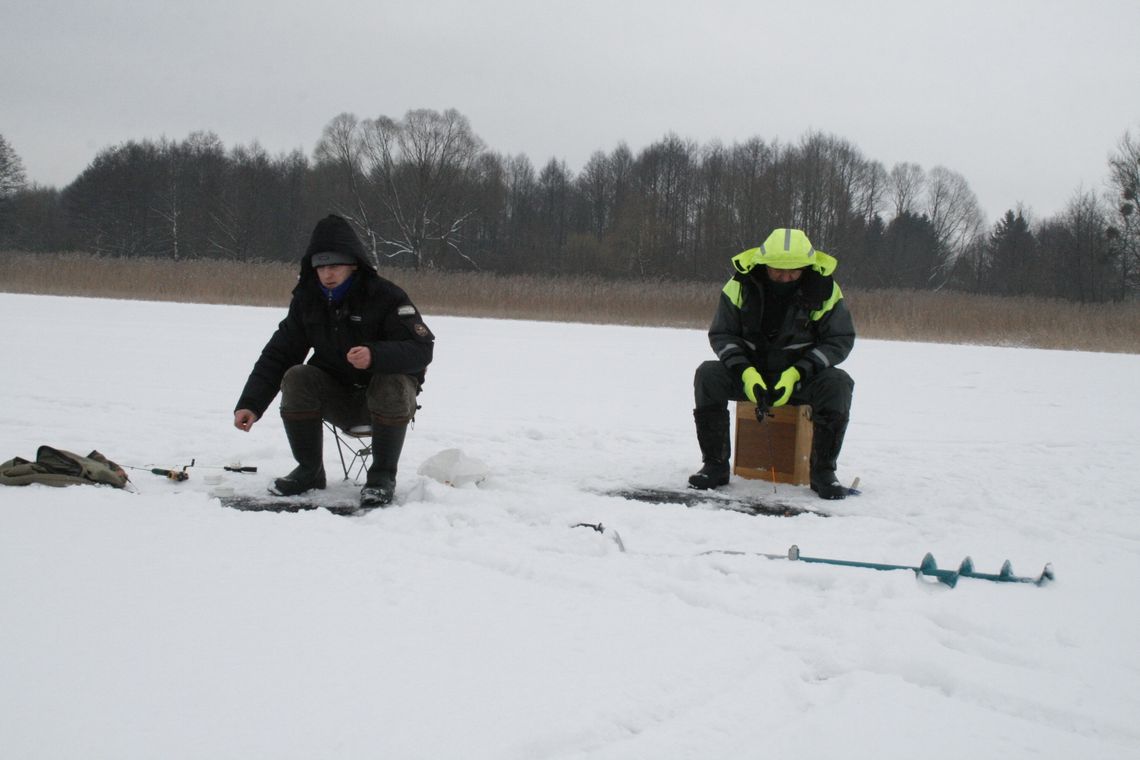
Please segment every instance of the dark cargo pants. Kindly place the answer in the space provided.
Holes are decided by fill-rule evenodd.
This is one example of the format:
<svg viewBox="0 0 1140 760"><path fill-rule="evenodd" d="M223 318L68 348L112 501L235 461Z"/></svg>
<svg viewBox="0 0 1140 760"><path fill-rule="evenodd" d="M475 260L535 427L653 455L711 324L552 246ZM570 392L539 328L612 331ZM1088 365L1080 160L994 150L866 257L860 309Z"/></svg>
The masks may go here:
<svg viewBox="0 0 1140 760"><path fill-rule="evenodd" d="M311 418L316 412L323 419L343 429L372 424L373 419L384 425L394 426L407 424L415 414L418 383L413 376L401 374L383 374L373 375L367 387L344 386L321 369L304 363L287 369L281 384L281 414L283 418Z"/></svg>

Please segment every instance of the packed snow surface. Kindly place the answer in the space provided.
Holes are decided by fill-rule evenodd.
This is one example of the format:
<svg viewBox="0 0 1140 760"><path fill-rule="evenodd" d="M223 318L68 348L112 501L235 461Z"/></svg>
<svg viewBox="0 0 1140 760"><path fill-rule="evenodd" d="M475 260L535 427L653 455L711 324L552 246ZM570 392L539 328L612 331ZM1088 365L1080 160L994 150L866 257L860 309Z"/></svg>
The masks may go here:
<svg viewBox="0 0 1140 760"><path fill-rule="evenodd" d="M169 469L196 462L182 484L132 469L134 493L102 486L0 488L0 758L845 758L1140 758L1140 517L1137 500L1139 356L860 340L844 366L856 380L855 409L840 467L842 480L862 479L863 496L827 504L804 488L735 479L728 491L826 510L831 516L759 517L677 504L651 505L603 494L626 487L681 487L699 462L691 414L693 369L712 354L702 331L428 317L438 345L403 456L395 506L355 518L327 512L257 513L224 508L213 493L256 494L293 465L275 405L249 434L232 428L232 408L248 372L284 310L0 294L5 365L0 377L0 458L33 457L40 443L85 454L94 448L121 464ZM946 568L971 555L979 571L996 572L1007 558L1018 575L1035 576L1052 561L1057 581L1044 587L963 578L954 589L904 571L880 571L770 559L795 544L810 556L914 565L929 551ZM421 463L449 448L488 465L488 477L456 488L416 474ZM357 488L334 477L326 496L352 498ZM339 477L335 450L326 438L325 466ZM241 462L259 472L238 475L216 468ZM607 532L571 526L602 522Z"/></svg>

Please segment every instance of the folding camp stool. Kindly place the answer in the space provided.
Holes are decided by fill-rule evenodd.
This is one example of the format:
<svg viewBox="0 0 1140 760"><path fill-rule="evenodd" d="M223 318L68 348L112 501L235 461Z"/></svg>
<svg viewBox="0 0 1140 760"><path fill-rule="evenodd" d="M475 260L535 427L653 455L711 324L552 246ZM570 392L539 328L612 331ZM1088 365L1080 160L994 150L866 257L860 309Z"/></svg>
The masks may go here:
<svg viewBox="0 0 1140 760"><path fill-rule="evenodd" d="M372 453L372 429L370 425L361 425L346 429L339 428L327 420L323 424L333 434L344 475L344 479L359 483L362 476L366 475Z"/></svg>
<svg viewBox="0 0 1140 760"><path fill-rule="evenodd" d="M757 421L755 404L741 400L736 407L736 427L733 472L740 477L801 485L810 483L810 458L813 434L811 405L793 405L771 408L763 423Z"/></svg>

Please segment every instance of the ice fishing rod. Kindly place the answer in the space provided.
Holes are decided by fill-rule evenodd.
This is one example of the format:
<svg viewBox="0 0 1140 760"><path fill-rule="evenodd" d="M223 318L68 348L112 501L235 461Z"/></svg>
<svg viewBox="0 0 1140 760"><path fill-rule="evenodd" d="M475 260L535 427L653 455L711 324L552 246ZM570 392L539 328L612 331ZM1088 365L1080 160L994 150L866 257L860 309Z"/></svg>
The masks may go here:
<svg viewBox="0 0 1140 760"><path fill-rule="evenodd" d="M755 408L755 415L758 423L762 428L766 428L766 434L768 449L768 457L774 494L778 493L777 486L777 478L775 464L772 424L764 425L765 421L770 417L774 417L774 414L770 410L766 394L762 398L758 393Z"/></svg>
<svg viewBox="0 0 1140 760"><path fill-rule="evenodd" d="M189 479L189 473L185 470L189 467L194 465L193 459L189 465L185 465L180 469L150 468L127 465L120 465L128 469L142 471L165 477L174 482L182 482Z"/></svg>
<svg viewBox="0 0 1140 760"><path fill-rule="evenodd" d="M259 469L255 466L244 466L239 463L235 463L227 465L196 465L192 459L191 465L204 469L220 469L228 472L241 473L256 473Z"/></svg>
<svg viewBox="0 0 1140 760"><path fill-rule="evenodd" d="M188 468L195 467L210 469L221 469L225 471L239 473L257 473L257 466L244 466L239 463L228 465L196 465L196 459L192 458L189 464L183 465L180 469L152 468L124 465L123 466L129 469L149 472L153 474L165 477L174 482L182 482L189 479Z"/></svg>

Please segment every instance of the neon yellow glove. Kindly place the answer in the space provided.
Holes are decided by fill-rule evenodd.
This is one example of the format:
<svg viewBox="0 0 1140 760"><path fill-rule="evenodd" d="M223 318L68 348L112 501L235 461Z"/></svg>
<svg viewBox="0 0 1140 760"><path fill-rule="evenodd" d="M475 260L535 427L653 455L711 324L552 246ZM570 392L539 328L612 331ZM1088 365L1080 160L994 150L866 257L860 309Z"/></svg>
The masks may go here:
<svg viewBox="0 0 1140 760"><path fill-rule="evenodd" d="M771 406L777 407L785 405L788 401L794 390L795 385L800 381L801 376L799 371L796 367L792 366L783 371L772 392L776 397Z"/></svg>
<svg viewBox="0 0 1140 760"><path fill-rule="evenodd" d="M754 404L758 404L757 398L766 396L768 389L767 385L758 371L754 367L750 366L742 372L742 380L746 397Z"/></svg>

